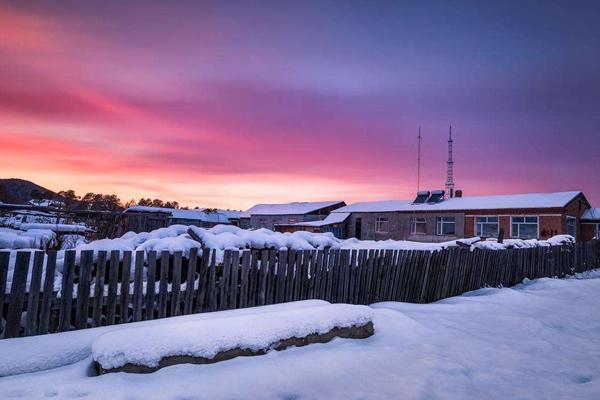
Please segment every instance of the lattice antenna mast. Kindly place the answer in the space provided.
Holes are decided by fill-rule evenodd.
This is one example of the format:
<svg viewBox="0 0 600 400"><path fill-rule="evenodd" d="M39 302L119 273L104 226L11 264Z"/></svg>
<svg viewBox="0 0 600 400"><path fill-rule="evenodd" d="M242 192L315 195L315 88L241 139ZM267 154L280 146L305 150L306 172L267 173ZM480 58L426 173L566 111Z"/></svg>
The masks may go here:
<svg viewBox="0 0 600 400"><path fill-rule="evenodd" d="M454 166L453 157L453 148L452 129L450 124L449 138L448 143L448 150L447 173L447 180L445 185L447 194L450 198L454 197L454 191L455 185L453 177L453 164Z"/></svg>
<svg viewBox="0 0 600 400"><path fill-rule="evenodd" d="M422 138L421 133L421 128L419 125L418 133L419 131L418 138L418 160L417 183L417 192L421 191L420 190L420 174L421 154L421 142Z"/></svg>

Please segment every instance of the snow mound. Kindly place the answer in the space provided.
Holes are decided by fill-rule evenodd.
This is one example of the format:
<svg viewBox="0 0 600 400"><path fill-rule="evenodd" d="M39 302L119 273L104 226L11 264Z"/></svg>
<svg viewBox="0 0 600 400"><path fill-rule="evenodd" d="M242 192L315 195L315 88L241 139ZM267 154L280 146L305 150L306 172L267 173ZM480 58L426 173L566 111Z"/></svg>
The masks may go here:
<svg viewBox="0 0 600 400"><path fill-rule="evenodd" d="M184 356L213 358L219 353L234 349L245 349L253 351L268 349L279 341L295 337L302 338L312 334L324 334L335 328L362 326L372 321L373 311L370 307L344 304L334 304L325 306L218 319L209 322L199 321L175 323L139 328L125 329L105 334L98 338L92 345L92 358L104 369L113 369L129 364L144 366L151 368L157 367L161 359L171 356Z"/></svg>
<svg viewBox="0 0 600 400"><path fill-rule="evenodd" d="M299 231L292 233L285 233L275 232L267 229L249 230L226 228L219 226L209 229L205 229L193 226L190 229L194 236L202 243L203 247L219 250L236 249L279 249L283 248L301 250L309 250L329 248L338 246L343 242L330 233L312 233L303 231Z"/></svg>

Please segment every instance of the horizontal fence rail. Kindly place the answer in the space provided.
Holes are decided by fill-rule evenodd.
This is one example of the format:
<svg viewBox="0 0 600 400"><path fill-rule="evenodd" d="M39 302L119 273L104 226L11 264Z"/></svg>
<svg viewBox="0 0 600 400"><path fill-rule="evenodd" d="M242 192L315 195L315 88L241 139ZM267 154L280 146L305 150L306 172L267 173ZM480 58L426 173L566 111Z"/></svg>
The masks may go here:
<svg viewBox="0 0 600 400"><path fill-rule="evenodd" d="M60 285L55 285L57 252L18 252L15 261L10 263L10 253L0 251L0 294L4 294L4 301L0 303L0 334L2 338L35 335L204 312L258 306L307 299L321 299L336 303L369 304L382 301L428 303L483 287L513 286L526 278L559 277L600 267L600 240L559 246L500 250L457 248L439 251L406 250L229 250L224 252L222 262L217 262L215 251L192 250L187 258L180 253L98 251L66 252L62 265Z"/></svg>

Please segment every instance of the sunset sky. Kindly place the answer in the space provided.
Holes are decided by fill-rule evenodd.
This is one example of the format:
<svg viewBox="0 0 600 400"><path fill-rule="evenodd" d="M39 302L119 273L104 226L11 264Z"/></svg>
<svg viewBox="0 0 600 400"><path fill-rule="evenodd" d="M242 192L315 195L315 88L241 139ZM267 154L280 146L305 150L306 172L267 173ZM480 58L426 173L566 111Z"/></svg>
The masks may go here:
<svg viewBox="0 0 600 400"><path fill-rule="evenodd" d="M422 188L443 188L448 128L451 122L455 141L455 181L466 195L540 191L583 190L593 205L600 206L600 2L361 1L235 2L77 1L1 2L0 7L0 176L28 179L53 190L74 189L80 194L87 192L116 193L123 200L157 197L187 205L244 209L258 202L341 199L347 201L413 198L416 188L417 128L422 125Z"/></svg>

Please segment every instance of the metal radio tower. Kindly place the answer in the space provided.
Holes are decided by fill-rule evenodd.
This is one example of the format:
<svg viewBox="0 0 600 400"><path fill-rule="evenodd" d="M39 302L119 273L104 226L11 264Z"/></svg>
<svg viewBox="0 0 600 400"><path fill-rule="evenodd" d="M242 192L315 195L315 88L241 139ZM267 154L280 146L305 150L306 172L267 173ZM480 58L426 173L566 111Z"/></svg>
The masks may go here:
<svg viewBox="0 0 600 400"><path fill-rule="evenodd" d="M447 196L451 198L454 197L454 191L455 185L453 177L453 148L452 129L450 124L450 128L448 144L448 150L447 173L447 180L445 185L446 189Z"/></svg>
<svg viewBox="0 0 600 400"><path fill-rule="evenodd" d="M419 125L418 144L418 160L417 183L417 192L420 191L420 174L421 156L421 142L422 138L421 133L421 128Z"/></svg>

